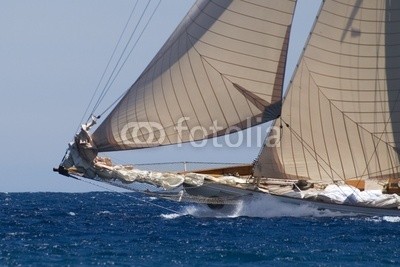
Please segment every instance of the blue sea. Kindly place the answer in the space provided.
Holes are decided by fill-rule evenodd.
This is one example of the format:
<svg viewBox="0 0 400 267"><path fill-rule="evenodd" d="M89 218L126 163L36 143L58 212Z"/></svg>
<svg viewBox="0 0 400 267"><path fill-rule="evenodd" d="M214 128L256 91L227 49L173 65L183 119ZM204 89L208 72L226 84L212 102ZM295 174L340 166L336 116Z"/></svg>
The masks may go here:
<svg viewBox="0 0 400 267"><path fill-rule="evenodd" d="M203 206L178 204L133 193L92 192L86 193L0 193L0 266L7 266L77 266L105 265L130 266L327 266L400 266L400 217L360 217L344 216L334 213L325 213L304 209L284 211L279 207L264 207L260 204L245 206L226 214L210 210Z"/></svg>

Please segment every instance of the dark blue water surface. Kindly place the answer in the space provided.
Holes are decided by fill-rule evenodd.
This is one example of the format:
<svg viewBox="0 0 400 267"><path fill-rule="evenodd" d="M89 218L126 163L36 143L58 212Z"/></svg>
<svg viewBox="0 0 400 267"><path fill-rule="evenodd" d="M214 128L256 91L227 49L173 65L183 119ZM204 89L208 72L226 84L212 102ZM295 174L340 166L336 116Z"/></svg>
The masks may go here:
<svg viewBox="0 0 400 267"><path fill-rule="evenodd" d="M332 214L325 215L294 211L295 216L282 216L277 213L263 214L263 207L259 207L251 212L234 213L227 216L216 214L201 206L188 205L184 206L174 203L154 199L134 194L125 195L103 192L77 194L57 193L0 193L0 265L74 265L179 266L348 266L371 266L400 265L400 217L345 217ZM160 205L171 210L166 210L153 205Z"/></svg>

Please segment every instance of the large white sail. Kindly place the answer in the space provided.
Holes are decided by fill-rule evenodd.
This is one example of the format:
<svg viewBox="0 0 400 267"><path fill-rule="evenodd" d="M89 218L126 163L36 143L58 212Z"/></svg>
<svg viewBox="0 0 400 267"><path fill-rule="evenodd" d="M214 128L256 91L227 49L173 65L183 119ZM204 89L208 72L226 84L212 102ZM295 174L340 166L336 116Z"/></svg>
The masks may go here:
<svg viewBox="0 0 400 267"><path fill-rule="evenodd" d="M242 129L274 119L280 114L281 95L289 34L296 0L198 0L182 22L142 74L108 116L93 134L92 138L99 152L121 150L172 144L202 139L229 133L229 128ZM185 128L185 131L177 131L177 127Z"/></svg>
<svg viewBox="0 0 400 267"><path fill-rule="evenodd" d="M328 181L355 178L363 179L368 178L398 177L399 171L400 117L400 1L380 0L326 0L323 4L302 58L284 100L281 118L276 121L274 135L278 130L279 140L267 144L260 154L255 167L255 175L264 177L287 178L301 178Z"/></svg>

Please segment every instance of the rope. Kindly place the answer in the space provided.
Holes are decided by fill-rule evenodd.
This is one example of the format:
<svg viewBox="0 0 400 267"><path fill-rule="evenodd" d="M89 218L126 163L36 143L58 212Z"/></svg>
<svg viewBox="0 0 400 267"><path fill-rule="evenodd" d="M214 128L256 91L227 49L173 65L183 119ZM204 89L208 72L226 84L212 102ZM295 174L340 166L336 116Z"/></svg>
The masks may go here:
<svg viewBox="0 0 400 267"><path fill-rule="evenodd" d="M81 119L80 125L81 124L82 124L85 117L94 99L94 98L98 91L100 87L101 82L102 82L114 56L116 52L116 51L119 46L127 28L132 17L134 12L136 9L138 2L138 0L137 0L134 6L133 7L128 19L126 23L122 32L121 33L112 53L99 81L95 90L87 107ZM90 117L90 115L88 119L89 121Z"/></svg>
<svg viewBox="0 0 400 267"><path fill-rule="evenodd" d="M93 110L93 112L98 107L100 103L103 99L110 88L118 76L121 70L127 61L134 49L136 47L144 32L145 31L161 3L161 0L159 0L157 5L150 16L148 20L134 44L130 51L115 75L111 82L105 90L106 90L103 95L101 95L99 99L98 104ZM106 108L99 116L103 116L116 102L115 100L111 105ZM150 2L149 2L145 9L145 10L140 18L140 22L147 9ZM112 74L111 75L109 81L111 80ZM131 38L130 38L128 42L130 42ZM126 47L123 51L125 52ZM121 60L122 56L122 54L120 58ZM117 65L113 71L115 70ZM122 94L125 95L125 94L126 93ZM122 96L119 97L122 98ZM136 27L135 30L136 32Z"/></svg>
<svg viewBox="0 0 400 267"><path fill-rule="evenodd" d="M116 64L109 77L106 84L103 89L99 97L99 98L93 108L92 113L97 109L100 104L100 103L104 98L106 94L110 88L113 82L118 75L121 69L125 63L127 58L129 57L130 53L128 55L118 71L114 76L114 80L110 83L111 80L127 49L132 40L132 39L138 28L144 16L151 1L148 1L146 6L144 10L141 15L139 20L135 26L127 42L124 47L122 52L119 57Z"/></svg>
<svg viewBox="0 0 400 267"><path fill-rule="evenodd" d="M151 165L156 165L181 164L186 164L184 163L191 164L199 164L218 165L245 165L249 163L241 163L223 162L205 162L187 161L178 161L176 162L163 162L147 163L143 163L135 164L133 165L139 166L148 165L153 166Z"/></svg>
<svg viewBox="0 0 400 267"><path fill-rule="evenodd" d="M96 102L93 107L92 111L89 117L90 118L95 112L118 76L121 70L134 50L153 17L161 3L161 0L159 0L150 16L149 17L144 27L137 38L133 46L123 62L122 61L123 56L126 54L129 45L132 41L133 37L137 31L144 17L147 12L149 7L152 0L148 0L147 4L141 14L139 19L134 28L119 57L109 77ZM97 86L85 111L78 126L78 130L88 112L89 109L92 104L96 94L97 94L101 84L105 77L106 73L110 66L112 60L115 56L117 49L120 45L123 37L124 36L135 11L139 1L137 0L134 5L127 21L114 49L110 58ZM119 101L124 96L126 92L125 92L117 99L97 117L99 118L103 115Z"/></svg>

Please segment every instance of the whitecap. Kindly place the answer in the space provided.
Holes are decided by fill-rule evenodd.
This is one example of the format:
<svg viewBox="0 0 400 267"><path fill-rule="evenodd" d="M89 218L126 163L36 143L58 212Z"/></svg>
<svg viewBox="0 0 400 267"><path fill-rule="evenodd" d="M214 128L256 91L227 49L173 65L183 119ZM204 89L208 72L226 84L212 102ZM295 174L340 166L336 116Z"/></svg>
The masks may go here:
<svg viewBox="0 0 400 267"><path fill-rule="evenodd" d="M398 216L383 216L382 220L383 219L385 221L389 222L396 223L400 222L400 217Z"/></svg>
<svg viewBox="0 0 400 267"><path fill-rule="evenodd" d="M110 211L106 210L105 211L101 211L97 213L97 215L104 214L112 214Z"/></svg>
<svg viewBox="0 0 400 267"><path fill-rule="evenodd" d="M170 214L162 214L160 215L162 218L170 220L171 219L175 219L184 215L185 214L172 213Z"/></svg>
<svg viewBox="0 0 400 267"><path fill-rule="evenodd" d="M366 221L368 222L372 222L377 223L382 222L383 218L382 217L374 216L372 217L361 218L351 218L354 220L361 220L361 219Z"/></svg>

